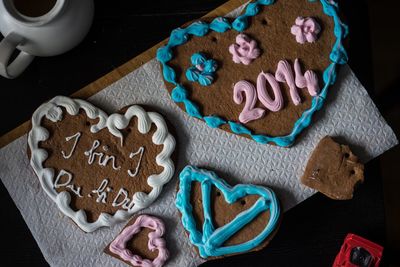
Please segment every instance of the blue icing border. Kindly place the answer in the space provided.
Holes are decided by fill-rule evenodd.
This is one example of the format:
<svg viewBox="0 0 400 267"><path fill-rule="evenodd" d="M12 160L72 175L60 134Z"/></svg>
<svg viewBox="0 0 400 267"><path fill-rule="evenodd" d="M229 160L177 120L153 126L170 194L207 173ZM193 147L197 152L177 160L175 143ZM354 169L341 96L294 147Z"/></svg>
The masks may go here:
<svg viewBox="0 0 400 267"><path fill-rule="evenodd" d="M244 13L238 17L231 23L225 18L219 17L213 20L210 24L203 22L195 22L183 29L179 28L172 31L167 45L158 49L156 58L162 65L164 79L176 86L171 93L172 98L175 102L184 104L187 113L191 116L204 120L209 127L216 128L228 124L233 133L248 135L254 140L260 143L265 144L270 142L280 146L286 147L292 145L295 141L296 136L300 134L303 130L311 124L311 120L314 113L322 108L326 98L328 89L336 80L336 64L346 64L348 58L347 54L342 44L342 40L348 35L348 27L340 19L338 15L338 5L329 3L329 0L318 0L322 5L324 13L334 19L334 33L336 40L329 56L331 63L325 70L323 74L324 85L321 90L320 94L314 97L310 108L304 111L301 116L295 123L293 128L290 134L283 136L273 136L252 134L252 131L245 126L237 122L224 120L225 119L215 116L204 116L196 104L191 100L188 90L176 81L176 74L173 68L167 64L173 57L172 48L186 43L189 39L190 35L199 36L205 36L210 30L222 33L228 30L233 29L240 32L248 27L248 18L257 15L261 5L270 5L274 3L274 0L257 0L247 5Z"/></svg>
<svg viewBox="0 0 400 267"><path fill-rule="evenodd" d="M257 247L272 234L278 224L280 213L280 208L279 203L273 191L265 187L247 184L239 184L233 187L230 186L213 172L204 170L190 166L186 166L179 175L180 179L179 190L176 197L176 206L182 215L181 221L184 227L189 233L190 242L197 247L202 258L213 257L249 251ZM211 189L213 185L220 190L226 201L230 204L247 195L259 195L260 197L253 205L252 207L240 213L229 223L216 229L213 223L211 205ZM223 243L255 218L262 212L267 210L271 213L267 224L260 234L250 240L240 244L228 246L223 246ZM201 232L196 227L196 222L193 216L193 208L190 202L191 184L198 181L201 185L204 221Z"/></svg>

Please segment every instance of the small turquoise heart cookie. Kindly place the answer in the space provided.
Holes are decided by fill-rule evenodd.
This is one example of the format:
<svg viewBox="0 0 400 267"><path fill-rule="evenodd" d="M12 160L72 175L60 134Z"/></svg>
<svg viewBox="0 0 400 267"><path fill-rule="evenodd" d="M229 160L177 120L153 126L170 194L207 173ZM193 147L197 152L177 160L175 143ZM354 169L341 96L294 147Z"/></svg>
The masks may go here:
<svg viewBox="0 0 400 267"><path fill-rule="evenodd" d="M165 83L173 101L189 115L203 121L212 128L220 128L231 133L246 137L262 144L268 143L286 147L293 145L296 138L303 130L311 125L314 114L324 106L330 87L335 83L338 66L346 63L348 58L343 45L343 40L348 32L347 26L342 22L338 14L339 8L336 2L328 0L253 0L235 20L219 17L197 21L185 27L173 30L167 43L157 51L157 58L161 65Z"/></svg>
<svg viewBox="0 0 400 267"><path fill-rule="evenodd" d="M280 213L280 208L278 200L274 192L270 189L262 186L247 184L239 184L232 187L213 172L190 166L186 166L180 174L179 190L176 197L176 206L182 215L181 220L183 226L188 233L190 241L197 249L202 258L209 258L226 256L254 251L263 248L274 234L279 223ZM204 223L199 224L200 220Z"/></svg>

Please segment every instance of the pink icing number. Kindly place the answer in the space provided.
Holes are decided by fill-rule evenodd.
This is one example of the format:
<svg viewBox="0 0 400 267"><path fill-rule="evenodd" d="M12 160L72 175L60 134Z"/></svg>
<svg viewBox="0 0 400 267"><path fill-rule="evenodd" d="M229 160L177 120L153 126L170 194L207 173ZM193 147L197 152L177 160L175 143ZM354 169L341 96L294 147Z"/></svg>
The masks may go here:
<svg viewBox="0 0 400 267"><path fill-rule="evenodd" d="M290 93L293 103L296 105L300 104L301 100L299 95L298 94L297 89L295 84L295 80L292 69L289 63L285 60L280 60L282 61L279 61L275 75L276 80L280 82L286 82L289 87L290 91Z"/></svg>
<svg viewBox="0 0 400 267"><path fill-rule="evenodd" d="M132 265L142 267L161 267L169 257L169 253L166 247L165 241L162 237L165 231L165 227L162 221L155 217L147 215L140 215L133 224L125 228L117 238L111 243L109 248L111 252L117 255L126 261L130 262ZM155 231L148 234L149 239L148 243L148 247L150 251L158 250L159 253L157 257L152 261L148 259L143 259L138 255L133 254L130 250L126 248L126 244L135 234L139 233L142 227L148 228Z"/></svg>
<svg viewBox="0 0 400 267"><path fill-rule="evenodd" d="M246 97L246 102L244 107L239 116L239 122L244 123L261 118L265 114L265 110L261 108L255 108L257 97L262 104L269 110L275 112L281 110L284 104L282 95L278 81L288 84L292 101L296 105L300 104L301 99L297 91L298 87L302 89L307 87L309 93L312 97L318 95L320 89L318 83L318 77L313 71L308 70L303 74L298 59L296 59L294 65L294 73L289 63L285 60L279 61L275 75L268 73L261 72L257 78L257 95L256 94L254 86L250 83L246 81L240 81L235 84L233 97L236 104L241 104L243 101L242 93L244 92ZM267 83L268 82L272 89L274 96L273 100L266 89Z"/></svg>
<svg viewBox="0 0 400 267"><path fill-rule="evenodd" d="M296 59L294 65L295 74L296 78L295 79L295 83L298 88L302 88L302 89L306 87L308 88L308 91L311 96L316 96L319 92L320 88L319 88L317 75L312 71L311 70L307 70L304 75L302 74L300 65L298 59Z"/></svg>
<svg viewBox="0 0 400 267"><path fill-rule="evenodd" d="M243 101L243 97L242 93L244 93L246 100L245 105L242 111L239 116L239 121L242 123L247 123L247 122L261 118L265 114L265 110L261 108L254 108L257 100L256 91L253 85L246 81L238 81L234 86L234 90L233 99L236 104L241 104Z"/></svg>
<svg viewBox="0 0 400 267"><path fill-rule="evenodd" d="M281 91L278 82L277 82L272 74L268 73L261 72L258 76L257 81L257 92L259 101L268 109L275 112L280 110L283 106L283 99ZM274 96L274 100L270 97L267 90L266 89L266 82L267 80L273 90Z"/></svg>

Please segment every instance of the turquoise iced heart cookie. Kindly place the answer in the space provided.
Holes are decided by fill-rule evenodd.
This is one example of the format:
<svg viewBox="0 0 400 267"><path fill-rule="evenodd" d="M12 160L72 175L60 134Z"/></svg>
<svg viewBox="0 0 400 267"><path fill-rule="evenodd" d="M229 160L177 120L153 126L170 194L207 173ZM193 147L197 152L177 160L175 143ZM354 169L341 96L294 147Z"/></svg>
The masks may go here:
<svg viewBox="0 0 400 267"><path fill-rule="evenodd" d="M348 31L346 25L342 23L338 15L338 5L332 0L255 0L248 5L240 16L233 20L220 17L203 21L197 21L184 28L178 28L172 31L168 43L157 51L157 59L161 64L165 83L173 101L191 116L202 120L210 127L217 128L250 138L262 144L270 143L285 147L293 144L297 136L312 123L312 117L324 105L330 86L335 83L338 65L347 63L347 55L342 43ZM215 65L198 63L192 60L194 55L201 55L206 60L215 62Z"/></svg>
<svg viewBox="0 0 400 267"><path fill-rule="evenodd" d="M247 184L240 184L233 187L229 186L225 181L221 179L213 172L200 169L190 166L186 166L180 174L179 190L176 199L176 205L182 216L181 220L184 228L188 232L190 241L198 250L201 258L217 257L248 252L258 248L271 238L278 225L280 214L280 209L278 201L273 191L265 187ZM229 222L219 227L215 225L217 211L213 211L214 203L211 203L211 193L214 186L223 197L227 204L232 205L245 197L254 196L259 197L254 202L252 206L240 212ZM269 219L264 224L259 232L255 232L251 239L238 244L226 245L227 241L233 237L256 220L260 218L262 212L269 212ZM196 226L196 220L193 212L194 208L191 203L191 195L193 191L192 185L196 182L200 183L203 215L204 221L201 232Z"/></svg>

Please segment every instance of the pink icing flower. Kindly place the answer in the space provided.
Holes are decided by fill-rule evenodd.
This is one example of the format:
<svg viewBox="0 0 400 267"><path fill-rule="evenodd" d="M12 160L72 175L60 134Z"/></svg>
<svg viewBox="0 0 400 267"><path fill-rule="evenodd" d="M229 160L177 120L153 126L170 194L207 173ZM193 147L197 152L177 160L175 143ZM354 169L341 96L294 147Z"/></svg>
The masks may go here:
<svg viewBox="0 0 400 267"><path fill-rule="evenodd" d="M295 26L294 24L291 28L291 33L296 36L296 41L301 44L304 44L306 41L311 43L316 41L317 40L317 36L321 30L320 25L313 18L309 17L304 18L302 17L297 17L295 21Z"/></svg>
<svg viewBox="0 0 400 267"><path fill-rule="evenodd" d="M255 59L260 56L261 51L257 48L257 44L256 41L248 37L247 35L243 34L239 34L236 38L236 44L232 44L229 48L229 52L233 55L233 61L236 63L242 63L246 65L248 65Z"/></svg>

